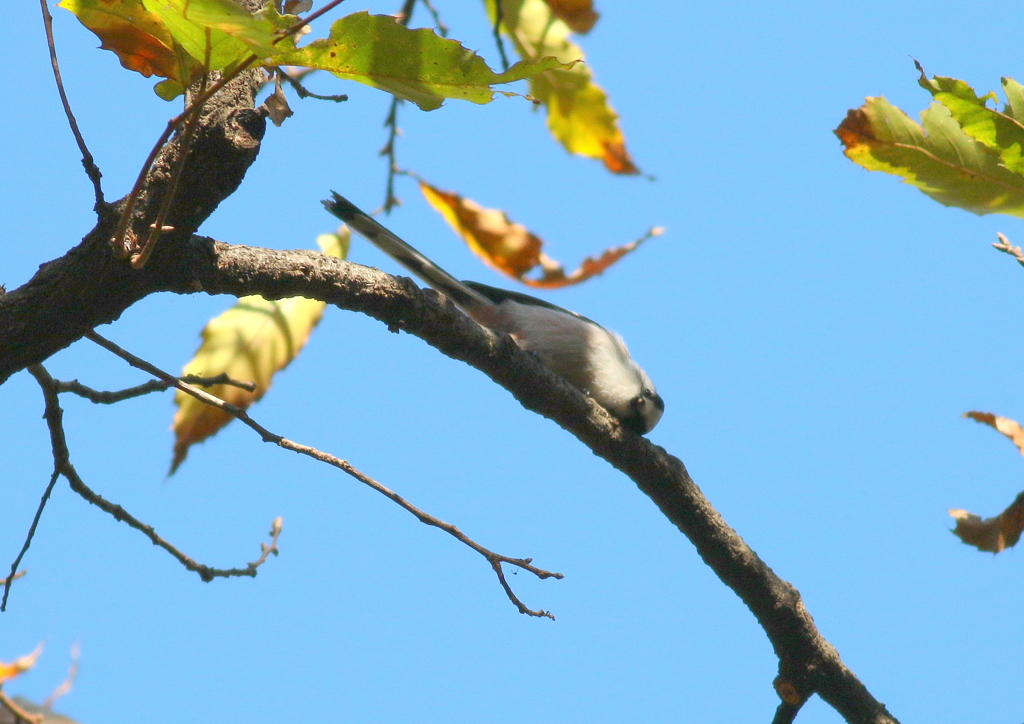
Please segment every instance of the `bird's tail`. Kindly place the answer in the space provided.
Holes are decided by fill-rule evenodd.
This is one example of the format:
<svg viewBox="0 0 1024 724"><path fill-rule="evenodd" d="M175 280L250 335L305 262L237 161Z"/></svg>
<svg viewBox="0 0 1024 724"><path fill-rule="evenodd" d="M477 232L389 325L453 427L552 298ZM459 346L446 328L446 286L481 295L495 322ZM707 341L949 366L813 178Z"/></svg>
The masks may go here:
<svg viewBox="0 0 1024 724"><path fill-rule="evenodd" d="M332 192L333 198L322 202L327 210L365 237L409 271L427 284L448 297L462 308L471 313L493 309L494 303L478 292L468 287L438 266L425 256L336 192Z"/></svg>

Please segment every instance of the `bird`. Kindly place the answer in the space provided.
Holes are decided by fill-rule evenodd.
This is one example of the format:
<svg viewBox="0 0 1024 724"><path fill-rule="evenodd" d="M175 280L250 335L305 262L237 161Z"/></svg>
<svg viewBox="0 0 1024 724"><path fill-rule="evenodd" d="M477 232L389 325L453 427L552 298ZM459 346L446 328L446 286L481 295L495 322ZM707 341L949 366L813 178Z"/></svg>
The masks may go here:
<svg viewBox="0 0 1024 724"><path fill-rule="evenodd" d="M322 202L327 210L371 242L421 280L450 299L476 322L496 332L509 334L521 348L536 355L547 367L602 406L626 428L640 435L650 432L659 423L664 411L664 402L648 374L633 360L622 337L588 318L532 296L471 281L459 281L406 242L336 192L332 192L332 198Z"/></svg>

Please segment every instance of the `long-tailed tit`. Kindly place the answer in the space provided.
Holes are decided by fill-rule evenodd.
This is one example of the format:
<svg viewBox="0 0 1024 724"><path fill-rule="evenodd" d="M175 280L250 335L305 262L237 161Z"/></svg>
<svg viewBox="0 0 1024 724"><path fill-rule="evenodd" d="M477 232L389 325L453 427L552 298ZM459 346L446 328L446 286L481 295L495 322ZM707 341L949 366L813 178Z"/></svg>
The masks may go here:
<svg viewBox="0 0 1024 724"><path fill-rule="evenodd" d="M531 296L470 281L458 281L411 246L335 192L332 199L323 202L328 211L346 223L423 281L448 297L478 323L495 331L508 333L521 348L534 353L552 370L592 398L620 420L623 425L641 435L652 430L663 416L664 404L649 376L631 357L624 341L619 335L580 315Z"/></svg>

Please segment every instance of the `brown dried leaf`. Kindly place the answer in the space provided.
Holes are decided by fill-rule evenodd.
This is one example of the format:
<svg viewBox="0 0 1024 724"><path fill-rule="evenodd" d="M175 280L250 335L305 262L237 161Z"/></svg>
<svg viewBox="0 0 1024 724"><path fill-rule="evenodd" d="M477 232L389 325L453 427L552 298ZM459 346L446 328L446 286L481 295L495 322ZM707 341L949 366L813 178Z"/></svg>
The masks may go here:
<svg viewBox="0 0 1024 724"><path fill-rule="evenodd" d="M441 190L420 179L420 189L427 200L485 263L498 271L531 287L552 289L575 285L603 272L623 257L637 248L646 240L663 232L662 228L653 228L642 237L628 244L603 251L597 258L587 257L578 269L568 274L560 263L547 256L542 250L544 242L523 226L510 220L503 211L485 208L473 201L452 192ZM538 267L542 269L540 278L529 278L524 275Z"/></svg>
<svg viewBox="0 0 1024 724"><path fill-rule="evenodd" d="M268 116L272 121L276 127L280 127L287 118L295 114L291 109L286 96L282 88L280 78L277 78L274 92L266 100L264 104Z"/></svg>
<svg viewBox="0 0 1024 724"><path fill-rule="evenodd" d="M556 17L567 24L572 31L581 34L585 34L591 30L599 18L599 14L594 10L592 0L544 0Z"/></svg>
<svg viewBox="0 0 1024 724"><path fill-rule="evenodd" d="M993 413L976 411L967 411L961 417L969 418L992 427L1011 440L1018 449L1023 456L1024 454L1024 428L1017 422L1009 418L994 415Z"/></svg>
<svg viewBox="0 0 1024 724"><path fill-rule="evenodd" d="M996 517L985 519L961 509L952 509L948 513L958 521L955 528L952 532L966 544L974 546L981 551L997 553L1016 544L1019 540L1024 529L1024 493L1021 493L1003 512Z"/></svg>
<svg viewBox="0 0 1024 724"><path fill-rule="evenodd" d="M140 73L146 78L154 75L182 80L179 61L171 34L159 17L145 8L141 0L63 0L57 5L74 13L84 25L102 40L102 48L115 52L124 67Z"/></svg>

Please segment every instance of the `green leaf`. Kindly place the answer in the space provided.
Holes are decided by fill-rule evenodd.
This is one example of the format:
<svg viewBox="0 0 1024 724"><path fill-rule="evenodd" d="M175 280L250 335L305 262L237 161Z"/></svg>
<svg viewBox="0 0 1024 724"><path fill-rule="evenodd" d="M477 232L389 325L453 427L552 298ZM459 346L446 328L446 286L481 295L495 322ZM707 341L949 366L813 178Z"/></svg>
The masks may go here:
<svg viewBox="0 0 1024 724"><path fill-rule="evenodd" d="M435 110L447 97L483 104L493 100L495 90L490 86L520 80L554 68L568 67L554 58L546 57L518 63L505 72L498 74L491 70L482 58L456 41L441 38L429 29L408 29L391 17L359 12L339 19L332 25L329 38L317 40L302 48L273 58L273 64L301 66L326 70L343 79L352 80L387 91L400 98L414 102L423 110Z"/></svg>
<svg viewBox="0 0 1024 724"><path fill-rule="evenodd" d="M936 102L922 113L922 127L884 98L868 98L864 106L850 111L844 121L835 131L844 145L847 157L867 169L896 175L944 205L960 207L977 214L1002 213L1024 217L1024 177L1006 168L997 153L965 134L947 107ZM952 89L941 92L953 94ZM965 92L959 98L966 99Z"/></svg>
<svg viewBox="0 0 1024 724"><path fill-rule="evenodd" d="M251 14L230 0L142 0L148 10L159 16L176 42L182 46L191 57L203 64L209 56L209 70L221 70L236 66L252 54L262 59L294 48L294 40L289 38L273 44L296 19L278 14L272 3L255 14Z"/></svg>
<svg viewBox="0 0 1024 724"><path fill-rule="evenodd" d="M1007 97L1010 109L1014 118L1019 119L1024 119L1024 87L1012 78L1005 77L1001 79L1004 93Z"/></svg>
<svg viewBox="0 0 1024 724"><path fill-rule="evenodd" d="M916 64L921 73L919 84L931 93L936 101L944 105L966 134L996 153L1001 161L1009 170L1019 173L1024 172L1024 127L1009 106L1003 113L986 105L989 100L999 101L994 91L979 97L967 83L957 79L935 76L930 80L926 77L921 66ZM1005 88L1007 81L1018 86L1017 94L1019 103L1019 85L1010 79L1003 79Z"/></svg>

